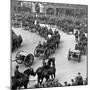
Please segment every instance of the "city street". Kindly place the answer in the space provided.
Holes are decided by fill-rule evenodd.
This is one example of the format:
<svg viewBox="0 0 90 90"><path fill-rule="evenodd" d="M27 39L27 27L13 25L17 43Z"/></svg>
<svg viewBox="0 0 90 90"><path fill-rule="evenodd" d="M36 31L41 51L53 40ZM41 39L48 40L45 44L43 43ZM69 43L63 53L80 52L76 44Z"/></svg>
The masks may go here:
<svg viewBox="0 0 90 90"><path fill-rule="evenodd" d="M79 71L85 79L87 76L87 56L83 56L81 57L81 61L79 63L76 61L70 60L72 61L68 61L67 57L69 48L71 48L71 49L75 47L75 43L76 44L74 35L69 34L71 35L69 35L59 30L59 32L61 36L60 44L59 47L52 56L53 57L55 57L56 73L56 80L57 78L62 85L65 81L71 82L69 81L76 76ZM26 53L29 54L27 53L32 53L33 55L35 47L38 45L39 41L42 41L43 43L44 39L45 38L42 38L38 35L36 33L32 33L28 31L26 31L21 28L13 28L11 29L15 31L14 32L18 35L20 34L21 35L23 39L23 43L22 43L20 48L16 49L11 55L12 56L11 60L15 60L15 55L16 55L18 51L22 50ZM35 72L37 68L42 66L42 59L37 58L36 57L32 66L32 68L34 68ZM11 73L13 77L14 73L15 67L17 64L16 62L12 62L11 69L12 67L12 73ZM21 64L19 69L20 71L21 72L22 72L28 68L23 65L25 64ZM27 86L30 87L34 87L32 86L38 82L34 81L33 82L29 82L31 83ZM37 80L37 76L34 77L30 76L30 80Z"/></svg>

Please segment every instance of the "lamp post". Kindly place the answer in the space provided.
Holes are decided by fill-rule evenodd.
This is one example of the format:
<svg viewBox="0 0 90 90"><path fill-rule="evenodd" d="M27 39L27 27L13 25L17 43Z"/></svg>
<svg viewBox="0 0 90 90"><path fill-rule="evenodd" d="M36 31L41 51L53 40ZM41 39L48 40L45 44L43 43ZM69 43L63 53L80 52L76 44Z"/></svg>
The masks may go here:
<svg viewBox="0 0 90 90"><path fill-rule="evenodd" d="M38 3L35 3L35 12L36 24L37 22L38 13L40 13L40 7Z"/></svg>
<svg viewBox="0 0 90 90"><path fill-rule="evenodd" d="M36 18L35 22L35 26L37 23L37 13L35 13L35 20Z"/></svg>
<svg viewBox="0 0 90 90"><path fill-rule="evenodd" d="M44 14L46 18L46 4L48 3L44 3ZM45 25L46 27L46 22Z"/></svg>

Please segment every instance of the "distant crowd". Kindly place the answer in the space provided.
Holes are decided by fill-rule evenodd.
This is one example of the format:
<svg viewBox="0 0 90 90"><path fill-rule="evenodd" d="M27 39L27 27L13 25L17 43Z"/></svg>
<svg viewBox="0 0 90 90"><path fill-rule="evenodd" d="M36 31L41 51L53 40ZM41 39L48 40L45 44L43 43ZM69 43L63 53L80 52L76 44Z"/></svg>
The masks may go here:
<svg viewBox="0 0 90 90"><path fill-rule="evenodd" d="M56 79L47 81L47 82L40 84L42 85L38 84L34 87L38 88L42 88L53 87L58 87L69 86L73 86L86 85L88 84L88 78L86 78L84 79L79 71L78 74L75 78L76 79L71 79L71 83L69 83L66 81L62 84Z"/></svg>

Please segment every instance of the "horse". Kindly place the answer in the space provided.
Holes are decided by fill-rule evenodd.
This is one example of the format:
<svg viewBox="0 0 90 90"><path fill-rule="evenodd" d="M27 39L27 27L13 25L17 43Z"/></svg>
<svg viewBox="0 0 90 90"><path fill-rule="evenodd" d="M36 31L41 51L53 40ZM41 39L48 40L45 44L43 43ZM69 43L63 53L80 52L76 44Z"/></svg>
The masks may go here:
<svg viewBox="0 0 90 90"><path fill-rule="evenodd" d="M40 83L41 85L41 78L43 70L43 67L39 67L36 71L37 76L38 84Z"/></svg>
<svg viewBox="0 0 90 90"><path fill-rule="evenodd" d="M36 75L33 69L29 68L30 69L25 70L22 74L21 78L18 79L14 76L13 75L11 79L12 81L12 85L11 86L12 90L15 89L19 88L20 90L20 87L24 86L25 90L26 89L29 82L29 77L30 75L35 76Z"/></svg>
<svg viewBox="0 0 90 90"><path fill-rule="evenodd" d="M54 66L47 69L45 69L42 71L41 78L41 82L42 84L44 77L46 80L46 82L50 80L50 75L51 77L51 79L54 80L55 79L55 75L56 69Z"/></svg>
<svg viewBox="0 0 90 90"><path fill-rule="evenodd" d="M52 79L56 78L55 77L55 75L56 69L54 65L51 67L50 68L49 64L47 68L43 67L39 67L36 71L36 73L38 77L37 80L38 78L38 85L40 83L41 84L42 83L44 78L46 79L46 83L50 78L51 75Z"/></svg>
<svg viewBox="0 0 90 90"><path fill-rule="evenodd" d="M53 58L48 58L48 64L50 68L51 62L55 68L55 57L51 57Z"/></svg>

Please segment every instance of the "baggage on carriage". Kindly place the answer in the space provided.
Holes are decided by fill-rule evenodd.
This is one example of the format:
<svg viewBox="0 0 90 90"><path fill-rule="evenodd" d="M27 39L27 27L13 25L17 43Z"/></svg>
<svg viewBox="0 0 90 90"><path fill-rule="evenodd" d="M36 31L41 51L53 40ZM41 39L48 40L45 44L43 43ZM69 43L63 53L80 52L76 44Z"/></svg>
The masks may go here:
<svg viewBox="0 0 90 90"><path fill-rule="evenodd" d="M37 57L41 57L39 56L47 57L45 56L49 55L50 52L48 48L46 47L40 46L42 47L36 46L35 50L34 51L34 56Z"/></svg>
<svg viewBox="0 0 90 90"><path fill-rule="evenodd" d="M68 54L68 60L74 60L80 62L81 58L81 52L78 50L71 49L73 50L69 49Z"/></svg>

